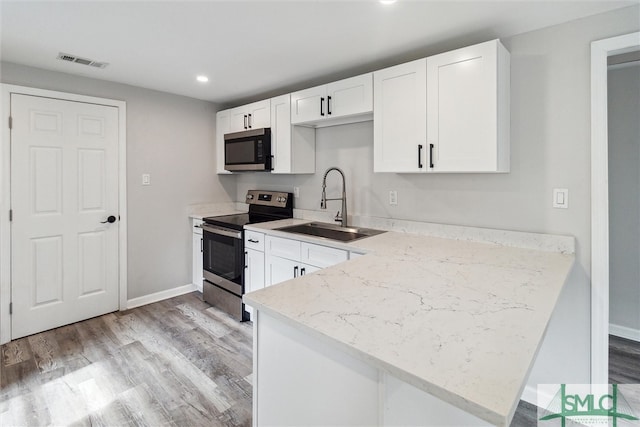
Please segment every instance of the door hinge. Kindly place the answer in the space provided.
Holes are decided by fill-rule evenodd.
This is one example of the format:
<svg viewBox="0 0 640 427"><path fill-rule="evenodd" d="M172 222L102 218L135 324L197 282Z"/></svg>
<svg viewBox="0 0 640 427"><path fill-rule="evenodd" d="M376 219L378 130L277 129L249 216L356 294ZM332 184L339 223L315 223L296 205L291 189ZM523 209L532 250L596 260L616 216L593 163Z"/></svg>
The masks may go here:
<svg viewBox="0 0 640 427"><path fill-rule="evenodd" d="M9 221L11 222L13 219L13 211L11 210L9 210Z"/></svg>
<svg viewBox="0 0 640 427"><path fill-rule="evenodd" d="M9 129L12 129L12 118L10 115L8 121L9 125Z"/></svg>
<svg viewBox="0 0 640 427"><path fill-rule="evenodd" d="M9 307L9 314L12 315L13 309L13 304L14 303L10 302Z"/></svg>

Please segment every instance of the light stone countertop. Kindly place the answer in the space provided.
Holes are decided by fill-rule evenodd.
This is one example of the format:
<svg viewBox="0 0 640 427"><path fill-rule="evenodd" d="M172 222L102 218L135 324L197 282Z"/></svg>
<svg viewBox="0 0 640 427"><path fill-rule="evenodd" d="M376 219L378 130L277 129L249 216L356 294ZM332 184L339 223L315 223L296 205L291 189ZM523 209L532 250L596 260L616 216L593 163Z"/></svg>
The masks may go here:
<svg viewBox="0 0 640 427"><path fill-rule="evenodd" d="M246 303L308 334L468 412L496 425L509 425L516 408L558 298L574 262L575 255L397 232L389 232L346 244L273 230L283 226L305 223L309 220L291 219L247 226L246 228L272 235L354 250L368 255L245 295Z"/></svg>
<svg viewBox="0 0 640 427"><path fill-rule="evenodd" d="M246 204L233 202L225 202L221 203L213 203L194 205L188 206L188 212L189 218L202 220L204 218L210 216L215 216L228 215L242 213L246 213L247 211Z"/></svg>

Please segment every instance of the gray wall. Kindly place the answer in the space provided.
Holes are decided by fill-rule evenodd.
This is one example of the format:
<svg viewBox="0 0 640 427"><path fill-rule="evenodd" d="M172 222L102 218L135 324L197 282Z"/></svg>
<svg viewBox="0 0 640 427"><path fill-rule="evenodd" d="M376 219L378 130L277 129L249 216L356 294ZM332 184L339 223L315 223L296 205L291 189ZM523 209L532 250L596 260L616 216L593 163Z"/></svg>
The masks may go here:
<svg viewBox="0 0 640 427"><path fill-rule="evenodd" d="M0 82L127 101L127 207L128 229L128 299L142 296L191 283L191 231L186 210L189 204L219 201L231 201L235 199L236 185L231 177L218 177L215 173L215 104L160 92L109 82L54 72L3 62L0 71ZM151 186L141 186L142 173L151 173Z"/></svg>
<svg viewBox="0 0 640 427"><path fill-rule="evenodd" d="M610 323L636 330L640 335L640 105L640 61L631 65L614 67L608 72L609 180L610 258Z"/></svg>
<svg viewBox="0 0 640 427"><path fill-rule="evenodd" d="M638 6L627 8L516 36L503 40L511 56L511 174L453 174L445 175L373 174L373 135L371 123L355 124L317 130L317 174L290 176L239 175L237 196L240 200L248 188L291 190L294 185L301 187L301 197L295 200L295 207L318 210L322 175L327 166L336 165L344 168L347 178L350 212L431 222L571 235L577 238L577 260L560 300L530 377L529 385L541 383L586 383L590 377L590 167L590 45L592 41L637 31L640 26ZM552 209L552 188L569 188L569 209ZM391 188L398 191L398 207L388 206L388 192ZM338 207L331 204L330 208L334 214Z"/></svg>

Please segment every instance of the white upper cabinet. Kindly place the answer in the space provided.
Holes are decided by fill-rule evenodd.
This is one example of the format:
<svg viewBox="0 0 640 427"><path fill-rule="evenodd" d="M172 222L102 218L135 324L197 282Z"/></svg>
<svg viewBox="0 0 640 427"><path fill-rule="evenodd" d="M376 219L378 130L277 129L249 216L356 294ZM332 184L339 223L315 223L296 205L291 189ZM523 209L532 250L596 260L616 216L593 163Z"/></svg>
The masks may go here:
<svg viewBox="0 0 640 427"><path fill-rule="evenodd" d="M315 131L311 128L291 126L291 109L290 94L271 98L271 147L273 158L272 164L273 168L272 173L279 174L292 174L315 173Z"/></svg>
<svg viewBox="0 0 640 427"><path fill-rule="evenodd" d="M432 156L429 163L430 170L436 172L509 172L509 109L510 61L509 54L498 39L488 42L437 55L427 58L427 137L429 152Z"/></svg>
<svg viewBox="0 0 640 427"><path fill-rule="evenodd" d="M362 75L315 87L292 93L291 98L291 123L320 126L324 125L362 121L371 119L369 115L373 109L373 93L372 72Z"/></svg>
<svg viewBox="0 0 640 427"><path fill-rule="evenodd" d="M374 73L374 172L509 172L509 105L510 65L509 54L498 39L385 69Z"/></svg>
<svg viewBox="0 0 640 427"><path fill-rule="evenodd" d="M224 134L229 133L229 128L230 110L224 110L216 113L216 138L215 142L216 146L216 170L218 174L231 174L231 172L225 170Z"/></svg>
<svg viewBox="0 0 640 427"><path fill-rule="evenodd" d="M229 110L229 130L227 133L237 132L246 130L264 128L271 126L271 117L270 100L266 100L260 101L234 108Z"/></svg>
<svg viewBox="0 0 640 427"><path fill-rule="evenodd" d="M427 170L426 159L427 122L426 95L426 59L421 59L374 72L374 172L423 172Z"/></svg>

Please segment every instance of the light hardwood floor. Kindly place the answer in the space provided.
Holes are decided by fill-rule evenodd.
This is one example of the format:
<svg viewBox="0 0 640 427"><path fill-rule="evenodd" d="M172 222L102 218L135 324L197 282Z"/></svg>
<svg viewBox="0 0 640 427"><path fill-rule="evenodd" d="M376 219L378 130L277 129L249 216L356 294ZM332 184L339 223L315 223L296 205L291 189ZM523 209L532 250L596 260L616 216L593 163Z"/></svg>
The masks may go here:
<svg viewBox="0 0 640 427"><path fill-rule="evenodd" d="M2 346L2 357L0 365L0 426L72 425L77 426L251 426L252 394L252 324L238 322L202 301L200 293L193 293L123 312L117 312L17 340ZM521 401L511 427L536 426L536 407Z"/></svg>

